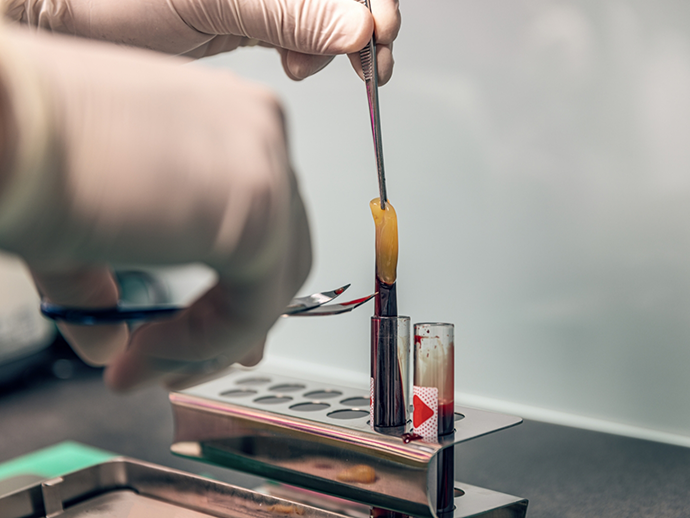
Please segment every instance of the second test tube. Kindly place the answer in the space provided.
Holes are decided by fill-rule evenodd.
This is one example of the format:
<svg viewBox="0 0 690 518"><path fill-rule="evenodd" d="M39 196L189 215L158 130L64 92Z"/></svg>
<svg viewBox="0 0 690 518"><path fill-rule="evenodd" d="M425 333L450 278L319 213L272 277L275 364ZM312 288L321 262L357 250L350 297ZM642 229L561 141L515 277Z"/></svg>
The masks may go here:
<svg viewBox="0 0 690 518"><path fill-rule="evenodd" d="M413 403L414 407L413 420L414 433L421 436L426 440L439 442L452 441L454 434L454 325L447 323L420 323L414 325L414 372ZM454 448L450 446L440 452L438 460L438 475L437 510L440 517L452 516L454 499Z"/></svg>

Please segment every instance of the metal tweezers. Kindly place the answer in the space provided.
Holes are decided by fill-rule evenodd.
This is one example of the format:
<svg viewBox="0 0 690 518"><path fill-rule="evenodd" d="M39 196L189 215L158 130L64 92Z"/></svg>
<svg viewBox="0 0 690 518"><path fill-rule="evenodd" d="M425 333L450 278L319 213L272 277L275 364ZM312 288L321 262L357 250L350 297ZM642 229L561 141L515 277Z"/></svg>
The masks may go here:
<svg viewBox="0 0 690 518"><path fill-rule="evenodd" d="M359 53L366 86L376 161L381 209L385 211L385 205L388 200L386 186L382 144L378 91L378 79L376 53L375 35L373 33L370 42ZM364 5L371 11L369 0L356 0Z"/></svg>

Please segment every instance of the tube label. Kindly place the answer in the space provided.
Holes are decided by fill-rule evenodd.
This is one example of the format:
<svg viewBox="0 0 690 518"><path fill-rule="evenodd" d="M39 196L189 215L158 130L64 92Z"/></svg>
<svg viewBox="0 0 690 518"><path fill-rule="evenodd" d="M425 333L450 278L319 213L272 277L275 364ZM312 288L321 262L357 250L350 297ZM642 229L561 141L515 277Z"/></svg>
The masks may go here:
<svg viewBox="0 0 690 518"><path fill-rule="evenodd" d="M427 440L435 440L438 435L438 388L434 387L423 387L414 385L413 390L413 404L414 408L413 415L413 431Z"/></svg>

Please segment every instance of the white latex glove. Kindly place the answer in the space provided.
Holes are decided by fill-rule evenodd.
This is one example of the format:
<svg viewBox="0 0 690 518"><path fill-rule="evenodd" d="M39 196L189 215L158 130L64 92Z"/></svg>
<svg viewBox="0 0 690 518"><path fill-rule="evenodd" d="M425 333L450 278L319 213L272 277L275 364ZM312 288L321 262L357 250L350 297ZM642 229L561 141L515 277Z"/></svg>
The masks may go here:
<svg viewBox="0 0 690 518"><path fill-rule="evenodd" d="M366 8L356 0L44 0L6 0L8 17L32 26L93 39L98 39L198 58L258 43L277 48L281 53L283 66L288 76L298 81L323 69L337 54L349 54L356 70L362 76L357 52L363 48L375 30L380 85L390 80L393 68L392 45L400 27L398 0L371 0L372 16Z"/></svg>
<svg viewBox="0 0 690 518"><path fill-rule="evenodd" d="M76 351L90 364L109 364L105 380L114 389L126 389L159 377L170 386L242 360L247 363L259 361L266 333L304 280L310 267L311 251L307 221L288 155L282 110L273 95L263 87L239 79L228 73L195 65L179 66L188 61L143 51L49 35L30 34L24 29L0 33L0 138L15 145L0 149L0 248L19 254L29 264L39 288L50 301L67 306L111 307L119 298L110 265L204 262L218 271L220 282L175 319L141 327L130 338L127 326L61 326Z"/></svg>

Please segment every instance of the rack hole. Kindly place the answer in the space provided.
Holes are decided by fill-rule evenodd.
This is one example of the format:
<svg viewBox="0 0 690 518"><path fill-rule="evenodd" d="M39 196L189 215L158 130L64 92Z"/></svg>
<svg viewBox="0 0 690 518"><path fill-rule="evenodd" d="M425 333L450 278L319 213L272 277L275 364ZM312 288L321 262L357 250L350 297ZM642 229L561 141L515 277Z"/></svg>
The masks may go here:
<svg viewBox="0 0 690 518"><path fill-rule="evenodd" d="M329 418L346 420L351 419L355 419L365 417L369 415L369 411L362 410L358 409L344 409L340 410L336 410L327 414Z"/></svg>
<svg viewBox="0 0 690 518"><path fill-rule="evenodd" d="M458 421L464 419L465 417L463 414L459 413L456 412L454 415L454 421Z"/></svg>
<svg viewBox="0 0 690 518"><path fill-rule="evenodd" d="M220 396L227 397L244 397L257 394L257 390L247 389L234 389L232 390L228 390L220 393Z"/></svg>
<svg viewBox="0 0 690 518"><path fill-rule="evenodd" d="M370 405L370 399L363 397L350 397L352 398L347 398L341 401L341 404L353 407L366 407Z"/></svg>
<svg viewBox="0 0 690 518"><path fill-rule="evenodd" d="M323 410L330 407L329 403L315 402L307 402L303 403L299 403L288 407L293 410L300 411L309 411L307 412Z"/></svg>
<svg viewBox="0 0 690 518"><path fill-rule="evenodd" d="M272 382L271 379L266 377L250 377L252 378L247 378L237 381L236 384L241 385L258 385Z"/></svg>
<svg viewBox="0 0 690 518"><path fill-rule="evenodd" d="M341 396L342 392L335 390L323 389L325 390L318 390L309 392L304 395L305 398L318 399L326 399Z"/></svg>
<svg viewBox="0 0 690 518"><path fill-rule="evenodd" d="M281 384L270 387L269 390L273 391L282 392L292 392L304 389L307 387L302 384L293 383L295 384Z"/></svg>
<svg viewBox="0 0 690 518"><path fill-rule="evenodd" d="M291 401L293 398L289 396L281 396L277 395L275 396L266 396L255 399L254 402L262 404L276 404L285 403Z"/></svg>

